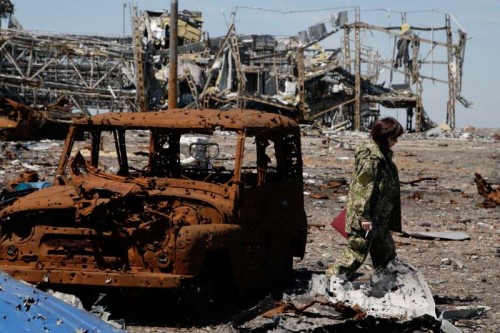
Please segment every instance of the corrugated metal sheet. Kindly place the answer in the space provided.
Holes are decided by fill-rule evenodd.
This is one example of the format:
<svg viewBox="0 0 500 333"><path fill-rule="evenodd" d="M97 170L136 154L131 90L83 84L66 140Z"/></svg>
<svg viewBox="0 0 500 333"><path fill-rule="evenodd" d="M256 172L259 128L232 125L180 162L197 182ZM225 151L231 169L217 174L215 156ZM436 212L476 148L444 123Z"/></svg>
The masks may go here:
<svg viewBox="0 0 500 333"><path fill-rule="evenodd" d="M101 333L111 332L115 333L124 331L116 328L84 310L77 308L42 291L28 284L12 278L4 272L0 272L0 332L30 332L57 333L76 332Z"/></svg>

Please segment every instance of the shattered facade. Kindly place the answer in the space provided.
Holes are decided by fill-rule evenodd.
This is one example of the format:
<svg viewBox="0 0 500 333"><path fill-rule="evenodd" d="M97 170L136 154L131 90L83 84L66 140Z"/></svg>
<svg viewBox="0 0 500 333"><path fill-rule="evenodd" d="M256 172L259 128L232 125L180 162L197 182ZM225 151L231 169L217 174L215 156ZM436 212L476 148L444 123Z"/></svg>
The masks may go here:
<svg viewBox="0 0 500 333"><path fill-rule="evenodd" d="M451 127L455 126L455 99L467 107L472 104L461 96L461 88L463 65L463 56L467 34L463 30L453 31L449 14L445 14L445 27L419 27L404 23L399 26L379 27L360 21L360 9L356 7L354 23L348 23L348 12L337 13L330 18L331 29L327 29L325 24L318 24L291 37L278 37L270 35L237 35L235 26L231 25L225 38L208 39L196 47L180 53L179 85L181 90L181 106L186 105L190 98L194 99L189 106L220 108L245 107L284 114L300 121L324 120L337 128L342 127L359 130L368 128L380 113L380 106L388 108L401 108L407 110L407 129L421 131L436 126L424 111L422 96L422 80L431 80L449 84L449 97L447 109L447 121ZM359 35L368 31L381 32L394 38L396 52L391 60L382 59L377 49L362 44ZM448 63L448 78L444 80L422 73L422 67ZM342 34L340 46L328 50L321 44L337 33ZM384 69L391 70L390 87L384 87L384 82L380 83L380 72ZM434 50L438 46L447 52L447 61L434 59ZM435 40L434 31L446 31L446 42ZM433 40L420 37L425 32L433 32ZM392 77L399 73L404 81L399 83ZM193 80L190 73L194 67L197 79ZM427 55L422 58L421 53L426 51ZM406 15L402 15L402 21L406 21ZM205 75L198 79L200 71ZM426 60L431 55L432 61Z"/></svg>
<svg viewBox="0 0 500 333"><path fill-rule="evenodd" d="M455 127L455 100L467 106L472 104L461 95L464 54L467 35L462 29L452 30L450 15L445 14L445 27L424 27L411 25L403 12L401 25L382 27L362 22L360 8L355 8L354 13L345 11L330 14L329 22L312 25L295 36L281 37L270 35L238 35L234 24L229 27L226 37L212 38L203 29L202 13L184 10L178 14L178 107L229 108L249 108L287 115L301 122L321 121L335 128L367 129L380 113L380 107L405 109L407 113L407 129L421 131L435 125L423 109L422 80L431 80L449 85L447 121L451 127ZM124 111L143 111L166 108L168 95L169 11L138 11L132 8L133 36L120 38L67 35L45 35L18 29L1 29L0 71L2 95L31 107L41 107L65 99L70 107L88 115L89 110ZM394 54L391 59L382 58L377 49L363 44L359 35L368 31L394 36ZM424 67L447 63L448 77L444 80L421 73ZM390 69L391 77L389 87L380 82L380 71ZM434 59L434 48L443 48L448 59ZM324 43L336 36L341 40L332 48L325 48ZM444 31L446 40L441 42L433 35ZM402 76L403 82L392 82L397 73ZM432 31L432 39L421 36Z"/></svg>
<svg viewBox="0 0 500 333"><path fill-rule="evenodd" d="M66 128L72 117L80 117L91 114L91 110L136 111L133 54L130 48L130 39L122 39L69 35L50 35L14 29L0 29L0 79L0 95L4 97L0 112L0 117L16 123L21 127L28 127L27 132L34 134L47 123L61 126ZM48 138L42 132L51 132L48 125L37 137ZM32 134L13 137L26 140L32 138ZM59 137L64 137L66 132L62 131Z"/></svg>

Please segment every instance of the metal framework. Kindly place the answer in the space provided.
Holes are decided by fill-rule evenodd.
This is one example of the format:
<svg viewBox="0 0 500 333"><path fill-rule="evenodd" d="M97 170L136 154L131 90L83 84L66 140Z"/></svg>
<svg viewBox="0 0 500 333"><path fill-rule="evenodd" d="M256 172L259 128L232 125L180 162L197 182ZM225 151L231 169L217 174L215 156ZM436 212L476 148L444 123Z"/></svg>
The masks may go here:
<svg viewBox="0 0 500 333"><path fill-rule="evenodd" d="M360 107L363 103L378 102L387 107L401 107L407 109L407 129L412 131L412 119L415 114L415 131L421 131L433 124L424 110L422 98L424 80L448 84L448 94L446 122L451 128L455 128L455 112L457 100L468 109L472 103L461 95L464 56L467 34L460 26L455 32L452 27L450 14L444 14L445 25L436 27L424 27L409 25L407 13L401 13L401 25L384 27L372 25L361 21L360 10L356 6L355 11L355 22L343 26L344 32L344 60L351 62L348 54L354 43L354 73L356 81L355 87L354 116L354 129L361 130L361 116ZM360 68L363 63L375 65L374 67L391 69L391 80L394 71L404 75L404 81L407 86L412 87L413 96L407 97L386 95L374 97L363 94L363 90L359 83L364 80L369 80L368 75L362 73ZM390 61L376 60L361 56L362 51L365 47L359 36L361 30L382 32L394 37L394 53ZM446 64L447 79L441 79L433 75L424 75L421 71L424 66L428 65L432 66ZM396 49L400 42L407 43L406 55L409 61L402 61L400 71L394 65L397 60ZM446 53L446 60L434 59L435 49L440 47L444 48ZM435 40L435 32L445 31L446 41ZM427 45L428 53L422 56L422 44ZM431 37L427 38L420 36L425 33L430 33ZM354 39L349 36L351 31L354 31ZM405 25L408 33L402 31ZM426 60L431 55L431 61Z"/></svg>
<svg viewBox="0 0 500 333"><path fill-rule="evenodd" d="M136 111L135 73L130 39L74 35L56 35L37 33L24 30L2 29L0 33L0 88L4 96L16 96L28 105L46 105L64 97L82 111L88 113L89 108L99 109L104 108L114 111Z"/></svg>
<svg viewBox="0 0 500 333"><path fill-rule="evenodd" d="M352 130L363 130L379 115L380 106L405 109L407 113L407 129L411 131L414 117L416 131L424 130L433 125L424 110L422 99L424 79L448 84L447 123L454 129L456 100L468 107L472 104L461 96L464 53L467 35L463 29L452 30L450 14L445 14L445 25L441 27L423 27L409 25L407 13L401 13L401 25L377 26L362 21L360 8L354 7L354 22L348 22L346 11L344 20L329 31L319 24L309 28L315 38L302 42L298 36L291 36L282 43L270 36L238 36L232 23L225 38L201 40L201 14L183 12L178 19L191 27L182 31L183 44L178 47L177 57L182 71L177 82L169 82L167 90L165 74L157 75L170 59L167 35L157 40L158 31L152 32L151 20L164 24L167 13L137 13L135 6L131 11L133 35L129 38L42 34L18 29L0 29L0 94L28 105L43 106L65 98L75 107L86 113L91 109L107 109L111 111L138 111L164 107L167 91L174 89L181 94L179 100L187 94L192 96L193 103L178 106L229 108L253 108L286 114L300 121L311 121L327 118L345 123L348 118ZM366 45L366 32L381 32L394 38L393 55L382 59L377 49ZM319 51L318 45L339 31L344 33L340 37L340 46L337 50ZM424 66L431 67L447 64L447 78L442 78L421 71ZM390 70L390 85L387 89L378 82L380 69ZM276 97L286 85L296 87L291 97L289 89L286 102ZM445 49L447 57L442 60L434 59L435 48ZM193 67L203 73L204 81L194 80ZM393 75L402 75L404 84L393 83ZM445 41L436 40L434 34L445 31ZM212 65L222 61L228 66L220 70ZM339 85L342 91L334 91ZM428 39L424 34L432 34Z"/></svg>
<svg viewBox="0 0 500 333"><path fill-rule="evenodd" d="M297 86L295 103L281 103L272 96L262 95L260 86L251 89L223 91L208 96L206 91L215 88L207 82L201 93L207 106L207 98L211 98L216 106L230 101L224 97L230 95L232 100L237 93L237 99L253 106L258 102L266 110L278 110L292 115L295 119L308 121L323 118L327 116L331 119L351 119L351 129L361 130L367 127L380 111L380 107L405 109L407 113L407 129L419 131L425 130L435 125L425 112L422 100L425 80L447 84L449 90L447 106L447 122L451 128L455 128L455 109L457 100L467 108L473 104L461 96L461 88L465 47L467 35L461 27L453 31L449 14L444 14L445 26L414 26L408 23L409 15L401 13L401 25L377 26L362 21L360 7L354 7L354 22L347 22L347 12L345 12L345 21L329 32L319 24L308 29L314 35L312 41L300 39L308 32L299 32L300 43L293 35L283 46L278 45L266 55L260 55L255 36L242 36L238 43L245 54L250 54L250 62L246 62L232 55L233 66L237 70L233 74L237 78L239 88L243 83L248 87L248 76L243 78L237 69L244 68L246 73L257 73L258 77L268 75L275 76L279 82L295 82ZM394 50L392 56L381 58L379 50L366 44L366 33L385 33L394 39ZM326 56L319 54L318 45L342 29L340 54L334 50ZM319 80L323 86L323 90L332 90L333 86L325 83L337 79L348 89L339 94L324 94L319 98L312 98ZM379 82L381 69L390 70L390 83L387 89ZM434 66L447 65L447 77L434 76ZM233 46L235 42L233 37L229 42L229 36L233 36L235 28L233 24L223 43ZM261 63L254 64L251 59L262 59L266 57L271 58L263 67ZM445 31L445 41L437 40L434 35ZM253 49L244 44L250 37L254 38ZM281 68L291 68L288 74L277 74ZM283 61L283 54L292 54L291 61ZM215 58L218 60L225 56L224 52L219 52ZM442 49L446 54L446 59L436 59L443 54ZM261 10L266 9L242 7L246 9ZM427 68L431 68L431 74L425 73ZM339 111L345 114L340 117L336 116ZM402 82L396 82L396 74Z"/></svg>

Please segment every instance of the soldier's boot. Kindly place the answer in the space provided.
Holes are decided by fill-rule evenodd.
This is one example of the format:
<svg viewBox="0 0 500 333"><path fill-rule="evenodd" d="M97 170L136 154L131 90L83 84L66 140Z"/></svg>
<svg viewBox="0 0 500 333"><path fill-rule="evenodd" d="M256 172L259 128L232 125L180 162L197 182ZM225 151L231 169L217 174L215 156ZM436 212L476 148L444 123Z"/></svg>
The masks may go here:
<svg viewBox="0 0 500 333"><path fill-rule="evenodd" d="M329 266L325 273L326 276L332 279L335 279L342 283L352 280L353 274L349 274L345 272L338 266L334 264L330 265L332 266Z"/></svg>

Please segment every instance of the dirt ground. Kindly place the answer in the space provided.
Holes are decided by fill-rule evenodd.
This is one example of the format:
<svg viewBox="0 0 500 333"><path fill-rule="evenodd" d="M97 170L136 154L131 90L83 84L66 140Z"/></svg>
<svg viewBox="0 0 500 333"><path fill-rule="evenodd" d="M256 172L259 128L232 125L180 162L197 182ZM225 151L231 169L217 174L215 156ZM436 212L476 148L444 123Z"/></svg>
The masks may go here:
<svg viewBox="0 0 500 333"><path fill-rule="evenodd" d="M500 222L500 208L481 208L477 205L483 201L474 182L474 174L478 173L498 186L500 178L500 141L493 139L495 131L483 130L470 130L470 137L454 138L427 138L418 134L408 134L403 136L394 148L395 161L398 166L401 182L408 182L423 178L437 178L401 187L403 227L404 232L440 231L463 232L470 236L470 240L454 241L421 239L394 234L399 258L413 265L421 271L426 279L439 307L441 302L457 305L489 307L486 314L478 318L457 321L453 323L464 332L500 332L500 283L500 271L498 267L500 255L500 232L497 227ZM297 264L297 268L311 268L317 271L331 264L346 242L328 225L345 204L342 191L322 190L319 185L331 179L344 177L349 180L353 164L353 151L342 147L353 148L363 139L351 133L345 136L332 137L340 142L325 143L321 138L305 137L303 146L305 171L310 177L306 182L306 192L327 194L328 199L320 200L305 197L309 223L319 227L310 227L308 248L305 259ZM361 271L368 275L371 268L368 261Z"/></svg>
<svg viewBox="0 0 500 333"><path fill-rule="evenodd" d="M431 138L423 134L405 134L394 148L396 163L399 169L401 183L407 183L424 178L428 180L401 185L403 228L406 233L429 231L442 232L446 231L466 233L471 239L460 241L416 238L394 233L399 258L413 265L422 272L436 300L437 307L449 306L486 307L486 312L479 316L451 322L463 332L500 332L500 268L500 232L497 227L500 221L500 207L482 209L478 205L484 199L478 194L473 175L478 172L495 187L500 185L500 130L471 129L453 135L440 135ZM367 139L367 134L348 132L337 133L306 127L303 132L303 153L305 184L304 198L309 227L307 251L304 259L295 261L296 285L288 286L288 292L304 287L304 281L300 277L323 273L341 251L346 241L330 225L331 221L346 205L347 186L332 187L332 181L349 182L353 164L354 148L362 141ZM34 143L3 143L2 148L0 182L5 183L24 169L35 169L42 177L51 182L62 141L45 141ZM157 323L159 318L150 318L157 324L148 324L147 317L143 323L127 325L128 332L233 332L229 324L231 318L225 318L214 324L198 327L170 327ZM361 278L369 276L371 269L369 258L361 270Z"/></svg>

